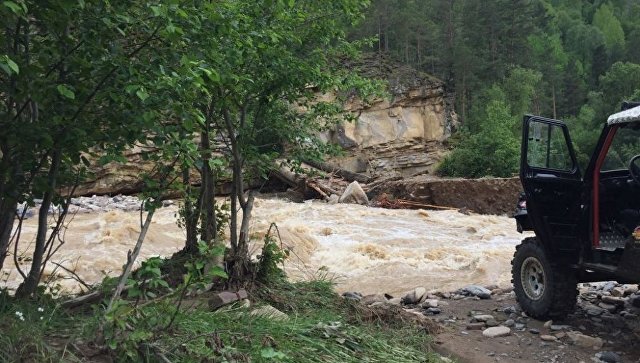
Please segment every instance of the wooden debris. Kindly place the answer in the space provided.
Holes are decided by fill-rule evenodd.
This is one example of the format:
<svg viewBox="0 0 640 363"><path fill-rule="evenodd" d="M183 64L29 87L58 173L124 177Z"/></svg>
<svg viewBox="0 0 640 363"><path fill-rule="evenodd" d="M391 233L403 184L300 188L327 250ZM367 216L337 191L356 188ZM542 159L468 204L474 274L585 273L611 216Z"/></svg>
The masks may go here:
<svg viewBox="0 0 640 363"><path fill-rule="evenodd" d="M334 174L350 182L357 181L360 183L367 183L371 182L372 178L366 175L358 173L353 172L328 163L318 161L308 160L304 160L304 164L305 163L312 167L328 173Z"/></svg>
<svg viewBox="0 0 640 363"><path fill-rule="evenodd" d="M65 301L61 303L61 307L69 309L77 307L86 304L91 304L100 301L104 296L103 292L99 290L96 290L88 294L82 295L72 299Z"/></svg>
<svg viewBox="0 0 640 363"><path fill-rule="evenodd" d="M386 195L382 195L382 197L377 200L373 203L374 206L391 209L428 209L451 210L459 210L459 208L445 206L441 206L429 204L422 203L414 201L401 199L389 199Z"/></svg>

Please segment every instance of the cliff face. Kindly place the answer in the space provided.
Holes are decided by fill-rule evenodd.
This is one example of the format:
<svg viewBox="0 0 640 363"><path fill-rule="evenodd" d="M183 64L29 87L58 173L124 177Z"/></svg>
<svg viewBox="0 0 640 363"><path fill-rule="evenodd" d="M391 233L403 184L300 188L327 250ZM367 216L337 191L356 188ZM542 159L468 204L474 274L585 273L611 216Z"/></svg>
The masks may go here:
<svg viewBox="0 0 640 363"><path fill-rule="evenodd" d="M449 98L441 81L411 68L397 65L383 59L368 57L359 64L351 66L363 75L388 80L390 97L387 99L378 99L368 105L364 105L358 101L349 102L344 109L358 115L356 122L340 124L335 130L324 135L327 141L338 143L346 150L346 155L331 161L350 171L368 173L375 176L391 173L406 176L432 172L445 153L443 143L457 126L457 119Z"/></svg>
<svg viewBox="0 0 640 363"><path fill-rule="evenodd" d="M396 175L407 176L432 172L445 153L444 143L458 123L446 94L443 82L428 75L375 56L368 56L356 64L345 65L367 77L387 80L389 97L375 100L366 105L354 97L344 105L345 111L358 115L356 122L340 124L334 130L321 135L325 141L337 143L345 149L344 156L330 160L334 164L351 171L369 174L374 177L382 175ZM142 188L141 174L153 171L154 164L144 157L144 153L152 153L156 151L153 147L136 147L124 152L127 163L111 163L104 166L94 166L91 171L92 176L77 188L75 195L134 193ZM192 181L198 184L199 176L193 172ZM335 99L337 95L323 95L323 99ZM220 193L228 192L223 184Z"/></svg>

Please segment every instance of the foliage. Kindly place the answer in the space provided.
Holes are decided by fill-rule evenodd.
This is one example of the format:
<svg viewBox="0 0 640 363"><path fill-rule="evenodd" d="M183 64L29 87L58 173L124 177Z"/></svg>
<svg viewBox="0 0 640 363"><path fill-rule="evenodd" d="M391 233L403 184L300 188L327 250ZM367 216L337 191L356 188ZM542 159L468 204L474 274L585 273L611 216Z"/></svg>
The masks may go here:
<svg viewBox="0 0 640 363"><path fill-rule="evenodd" d="M127 282L127 292L128 298L141 299L153 298L157 297L157 291L163 289L168 289L169 287L168 283L162 277L161 268L162 260L158 257L153 257L142 262L140 268L134 272L133 276Z"/></svg>
<svg viewBox="0 0 640 363"><path fill-rule="evenodd" d="M139 340L137 350L130 345L120 343L112 350L119 361L136 361L141 356L156 357L160 354L171 361L191 361L212 360L216 361L297 362L350 362L375 361L413 362L417 361L436 362L436 358L428 353L428 336L413 326L386 326L361 321L357 317L357 311L334 292L332 284L326 281L313 281L293 284L283 280L276 284L264 286L256 292L259 297L253 302L257 304L269 304L288 314L291 318L285 321L253 316L244 307L234 306L213 312L197 309L178 314L171 330L153 330L145 321L138 322L141 332L137 335L146 336L146 341ZM168 303L161 302L143 307L141 315L148 321L166 319L171 310ZM153 331L151 335L143 333Z"/></svg>
<svg viewBox="0 0 640 363"><path fill-rule="evenodd" d="M127 293L130 300L118 300L107 309L100 329L106 344L118 360L128 360L135 361L156 354L154 346L147 343L159 336L173 325L178 315L183 314L180 310L183 300L188 293L199 290L204 290L208 284L216 278L227 279L228 275L221 267L210 263L215 257L224 255L224 249L212 246L200 241L198 255L188 260L185 265L186 272L183 277L183 282L173 290L161 274L161 266L165 261L157 257L153 257L143 262L140 268L133 274L134 278L129 280ZM139 304L141 299L151 299L143 304Z"/></svg>
<svg viewBox="0 0 640 363"><path fill-rule="evenodd" d="M135 2L106 3L97 1L53 2L19 0L0 3L0 19L5 35L0 40L4 54L0 55L0 127L3 131L0 136L0 267L6 255L16 204L24 202L33 207L35 198L43 199L31 267L17 293L23 297L35 293L43 266L50 256L57 232L62 228L68 202L65 197L84 174L87 157L98 150L112 156L124 147L144 138L148 125L141 116L146 94L141 91L133 98L122 92L129 83L145 77L152 46L156 42L159 29L164 26L164 18L148 16L146 4ZM50 232L46 212L53 204L61 205L64 211Z"/></svg>
<svg viewBox="0 0 640 363"><path fill-rule="evenodd" d="M498 177L511 177L517 172L519 163L519 144L513 133L515 121L511 115L508 107L505 103L498 101L491 101L486 108L486 119L481 120L482 128L478 133L464 135L460 142L451 154L444 159L438 169L441 174L449 176L479 177L487 175Z"/></svg>
<svg viewBox="0 0 640 363"><path fill-rule="evenodd" d="M61 361L74 362L81 362L80 357L69 351L60 351L49 338L56 332L60 334L68 333L70 325L83 324L73 316L68 314L57 307L55 302L49 295L41 295L33 300L19 300L12 297L4 290L0 290L0 328L3 332L0 336L0 361L7 362L35 361L40 362L57 362Z"/></svg>
<svg viewBox="0 0 640 363"><path fill-rule="evenodd" d="M271 228L270 228L264 239L264 243L261 254L260 253L257 269L257 281L266 284L271 284L283 280L285 276L284 272L280 266L289 255L289 250L281 248L277 243L277 241L271 234ZM275 226L273 223L271 227Z"/></svg>
<svg viewBox="0 0 640 363"><path fill-rule="evenodd" d="M640 22L640 3L633 0L604 1L568 0L524 0L512 1L448 0L404 1L374 0L363 23L351 31L351 37L377 36L379 41L367 49L389 54L399 61L440 77L455 97L456 111L461 118L465 129L474 134L486 126L485 107L492 101L506 101L499 96L489 97L495 84L500 86L506 95L512 119L520 119L526 113L567 120L579 150L578 157L582 162L586 159L608 115L618 110L623 99L631 98L638 87L636 67L640 64ZM457 145L466 149L453 158L460 161L463 153L471 157L468 141ZM492 147L478 145L478 154ZM479 175L462 173L461 176Z"/></svg>

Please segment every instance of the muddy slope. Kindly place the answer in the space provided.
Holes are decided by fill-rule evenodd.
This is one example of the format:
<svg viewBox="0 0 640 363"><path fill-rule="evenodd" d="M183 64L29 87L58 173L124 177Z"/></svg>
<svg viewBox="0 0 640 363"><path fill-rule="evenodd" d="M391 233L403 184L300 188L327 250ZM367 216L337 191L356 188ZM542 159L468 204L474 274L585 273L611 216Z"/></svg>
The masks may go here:
<svg viewBox="0 0 640 363"><path fill-rule="evenodd" d="M522 189L519 178L446 179L438 179L426 176L417 176L412 178L407 178L385 182L369 190L369 196L374 199L380 198L385 194L394 198L409 200L426 204L459 208L466 208L476 213L484 214L511 215L514 211L518 196Z"/></svg>

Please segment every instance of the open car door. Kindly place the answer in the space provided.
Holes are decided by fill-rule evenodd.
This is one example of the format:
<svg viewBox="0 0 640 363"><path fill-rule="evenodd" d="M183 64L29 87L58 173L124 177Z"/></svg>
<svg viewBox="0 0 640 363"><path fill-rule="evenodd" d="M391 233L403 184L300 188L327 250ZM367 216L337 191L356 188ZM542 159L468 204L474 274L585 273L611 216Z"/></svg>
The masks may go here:
<svg viewBox="0 0 640 363"><path fill-rule="evenodd" d="M521 156L520 176L526 197L528 216L538 237L546 247L555 250L575 250L579 247L578 228L582 208L581 201L583 185L579 169L567 127L562 121L527 115L523 121L523 134Z"/></svg>

